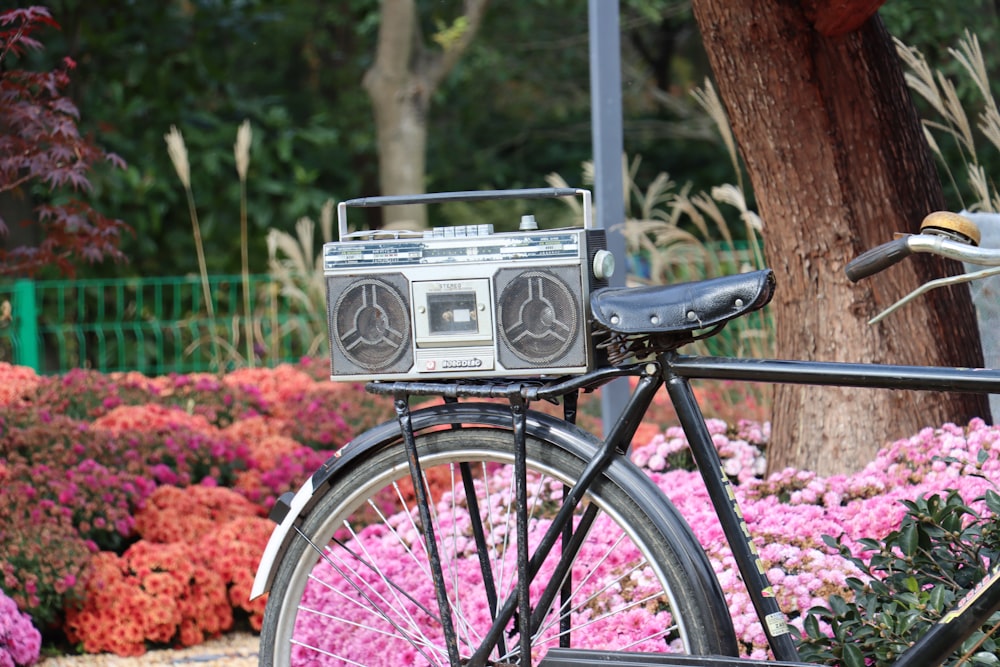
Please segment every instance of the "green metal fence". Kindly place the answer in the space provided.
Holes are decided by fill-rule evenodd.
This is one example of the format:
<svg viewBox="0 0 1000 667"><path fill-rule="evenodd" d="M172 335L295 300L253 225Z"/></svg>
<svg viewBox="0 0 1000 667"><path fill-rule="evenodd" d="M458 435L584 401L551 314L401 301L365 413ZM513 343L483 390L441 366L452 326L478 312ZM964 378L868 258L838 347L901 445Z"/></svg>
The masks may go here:
<svg viewBox="0 0 1000 667"><path fill-rule="evenodd" d="M214 317L208 315L201 281L196 277L174 278L40 281L20 280L0 284L0 360L31 367L42 373L58 373L81 367L106 371L138 371L152 375L201 371L218 371L246 365L249 354L257 365L269 365L298 359L304 355L326 354L326 314L301 302L283 298L279 285L268 276L250 276L251 310L249 319L244 315L242 281L239 275L218 275L209 278ZM250 328L250 341L248 345L247 324Z"/></svg>

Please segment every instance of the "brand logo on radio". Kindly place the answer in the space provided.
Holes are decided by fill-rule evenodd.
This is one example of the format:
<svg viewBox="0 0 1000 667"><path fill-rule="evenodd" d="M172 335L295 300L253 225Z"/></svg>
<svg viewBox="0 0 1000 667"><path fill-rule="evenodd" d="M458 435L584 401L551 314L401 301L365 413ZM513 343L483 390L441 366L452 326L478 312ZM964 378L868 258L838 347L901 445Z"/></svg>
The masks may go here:
<svg viewBox="0 0 1000 667"><path fill-rule="evenodd" d="M459 359L450 359L442 360L441 365L443 369L461 369L478 368L483 365L483 359L474 357L473 358Z"/></svg>

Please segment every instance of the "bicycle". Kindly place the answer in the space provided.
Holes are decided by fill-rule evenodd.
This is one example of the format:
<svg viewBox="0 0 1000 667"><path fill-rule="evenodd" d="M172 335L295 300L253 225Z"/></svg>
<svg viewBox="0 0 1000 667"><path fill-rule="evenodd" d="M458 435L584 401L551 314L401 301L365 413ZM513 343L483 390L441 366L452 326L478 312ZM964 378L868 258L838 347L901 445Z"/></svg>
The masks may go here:
<svg viewBox="0 0 1000 667"><path fill-rule="evenodd" d="M651 287L596 289L590 299L596 363L583 372L557 377L393 379L391 374L367 385L367 391L392 397L397 418L359 435L322 466L298 492L283 495L271 515L278 524L261 561L252 596L270 593L261 640L261 665L366 664L704 666L765 664L737 658L737 641L722 591L707 558L684 519L660 490L627 458L630 441L660 387L667 390L774 656L769 665L801 666L786 618L776 603L689 381L699 379L1000 393L1000 371L992 370L685 356L678 349L767 304L774 291L774 275L767 269L692 283ZM929 252L973 263L1000 267L1000 252L975 247L976 229L959 216L930 215L919 234L900 237L859 257L847 267L852 281L874 274L916 252ZM1000 567L894 664L902 667L938 664L1000 605ZM635 386L620 416L602 440L576 425L579 395L626 376ZM579 189L549 189L373 198L343 202L341 206L374 206L484 198L584 196L584 223L589 215L589 193ZM592 248L582 265L606 273L606 257ZM562 404L560 417L531 409L538 401ZM411 400L439 396L444 403L411 410ZM623 622L630 635L624 644L607 640L622 633ZM331 289L331 328L337 326L335 295ZM366 307L375 308L376 295L363 290ZM651 623L635 626L639 606ZM343 289L364 281L353 275ZM345 216L340 218L342 240L347 233ZM393 335L383 321L378 335ZM653 645L657 653L633 652ZM553 313L538 316L549 324Z"/></svg>

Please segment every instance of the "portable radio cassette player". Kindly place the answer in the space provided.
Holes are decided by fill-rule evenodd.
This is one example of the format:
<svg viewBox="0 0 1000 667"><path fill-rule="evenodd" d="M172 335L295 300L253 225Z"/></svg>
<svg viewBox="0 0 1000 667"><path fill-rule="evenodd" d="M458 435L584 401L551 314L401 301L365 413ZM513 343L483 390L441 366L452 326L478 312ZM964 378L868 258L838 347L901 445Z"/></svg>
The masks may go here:
<svg viewBox="0 0 1000 667"><path fill-rule="evenodd" d="M386 380L563 375L583 373L594 366L589 299L590 291L606 285L614 268L603 229L594 229L591 218L591 196L588 190L552 188L542 189L442 193L410 196L374 197L344 201L337 206L340 241L324 244L323 260L327 294L332 380ZM530 199L582 196L584 227L538 230L532 216L523 216L520 232L494 233L491 224L436 228L422 232L347 232L346 208L496 199Z"/></svg>

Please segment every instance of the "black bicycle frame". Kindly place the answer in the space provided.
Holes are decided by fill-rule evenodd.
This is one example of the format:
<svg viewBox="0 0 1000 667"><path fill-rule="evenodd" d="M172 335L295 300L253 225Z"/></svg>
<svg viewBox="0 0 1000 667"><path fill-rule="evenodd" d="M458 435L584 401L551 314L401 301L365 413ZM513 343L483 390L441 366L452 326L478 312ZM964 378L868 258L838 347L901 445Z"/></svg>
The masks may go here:
<svg viewBox="0 0 1000 667"><path fill-rule="evenodd" d="M447 398L506 398L510 400L519 468L523 468L524 429L523 418L526 402L574 396L582 389L593 389L618 376L635 375L643 378L594 459L573 487L534 557L519 549L518 558L519 588L504 600L492 603L495 621L479 650L468 664L484 664L488 653L501 639L505 625L517 611L522 655L528 655L527 639L541 621L527 606L527 582L531 580L565 526L577 503L612 456L624 452L662 379L667 389L755 610L762 622L774 657L784 665L802 666L784 614L778 606L729 481L689 382L694 379L720 379L738 381L911 390L1000 393L1000 370L726 358L663 354L655 365L636 364L625 368L604 368L554 384L515 384L379 383L368 386L371 392L395 395L400 424L408 449L415 487L420 488L420 473L404 395L437 395ZM1000 565L894 663L895 667L930 667L940 664L1000 606ZM561 589L561 568L543 593L546 609ZM564 537L566 547L558 567L567 568L575 556L575 539ZM715 665L760 664L720 657L696 664ZM447 600L439 600L443 617L450 616ZM613 654L607 654L599 664L614 664ZM522 510L518 515L519 531L526 520ZM566 414L567 420L575 410L571 401ZM454 646L450 646L452 664L456 664ZM568 653L575 661L588 659Z"/></svg>
<svg viewBox="0 0 1000 667"><path fill-rule="evenodd" d="M685 356L669 353L661 357L666 385L715 510L719 518L752 601L765 629L775 659L782 661L796 661L799 656L776 603L746 526L690 385L691 379L707 379L909 390L924 390L987 393L1000 393L1000 374L999 370L862 364ZM1000 607L1000 567L997 567L950 612L939 621L894 663L895 667L928 667L940 664Z"/></svg>

